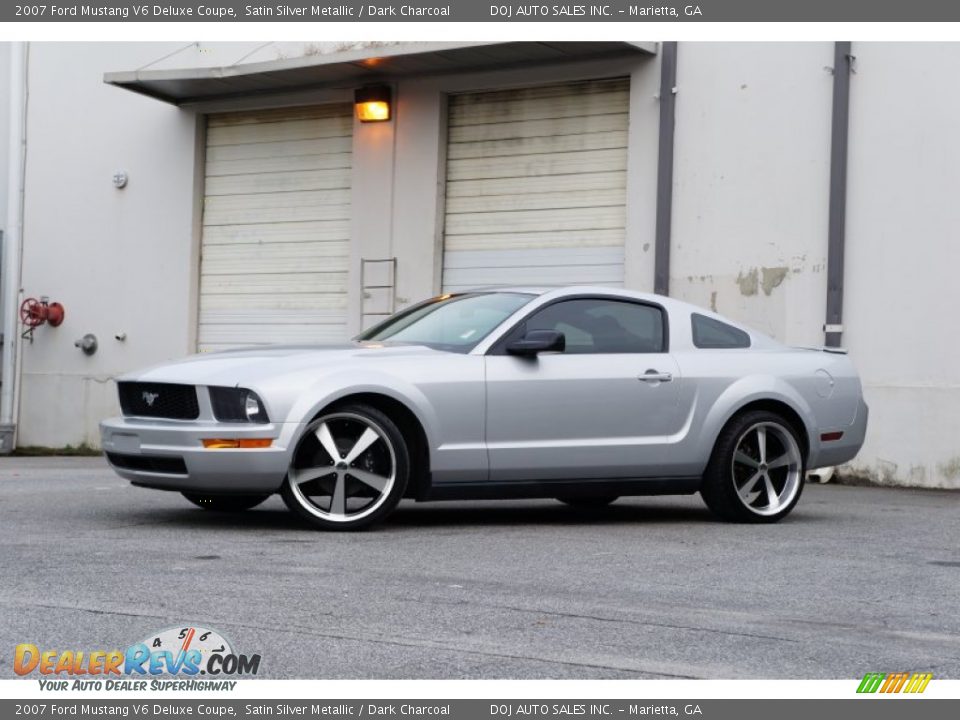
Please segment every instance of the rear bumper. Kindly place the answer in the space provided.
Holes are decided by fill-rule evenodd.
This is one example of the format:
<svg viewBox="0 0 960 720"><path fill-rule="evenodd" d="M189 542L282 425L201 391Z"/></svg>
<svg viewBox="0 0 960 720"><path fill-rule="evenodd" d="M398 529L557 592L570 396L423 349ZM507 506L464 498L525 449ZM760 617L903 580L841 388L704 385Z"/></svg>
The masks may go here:
<svg viewBox="0 0 960 720"><path fill-rule="evenodd" d="M102 447L111 466L117 474L137 485L166 490L226 493L271 493L279 489L288 468L293 438L299 425L277 424L255 425L111 418L100 423ZM244 449L208 449L203 447L203 440L211 438L272 438L274 443L268 448Z"/></svg>
<svg viewBox="0 0 960 720"><path fill-rule="evenodd" d="M869 408L861 397L853 423L845 427L821 429L821 433L834 430L843 432L843 436L837 441L821 442L818 436L816 440L817 450L811 456L809 463L809 470L826 467L836 466L850 461L858 454L864 442L868 423Z"/></svg>

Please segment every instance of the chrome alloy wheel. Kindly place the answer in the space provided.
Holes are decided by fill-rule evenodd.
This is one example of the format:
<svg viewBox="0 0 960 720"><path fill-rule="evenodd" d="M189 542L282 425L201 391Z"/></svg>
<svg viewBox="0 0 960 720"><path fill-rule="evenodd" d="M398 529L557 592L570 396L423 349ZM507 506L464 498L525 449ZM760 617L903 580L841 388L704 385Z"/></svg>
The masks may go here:
<svg viewBox="0 0 960 720"><path fill-rule="evenodd" d="M395 450L385 430L369 418L351 412L334 412L314 420L307 428L294 454L294 460L288 472L287 481L290 492L299 505L310 514L328 522L349 523L369 516L386 502L396 481L397 465Z"/></svg>
<svg viewBox="0 0 960 720"><path fill-rule="evenodd" d="M750 511L762 516L775 515L790 506L802 485L802 454L794 435L787 429L778 423L766 421L749 426L738 438L732 460L731 472L735 491L743 505Z"/></svg>

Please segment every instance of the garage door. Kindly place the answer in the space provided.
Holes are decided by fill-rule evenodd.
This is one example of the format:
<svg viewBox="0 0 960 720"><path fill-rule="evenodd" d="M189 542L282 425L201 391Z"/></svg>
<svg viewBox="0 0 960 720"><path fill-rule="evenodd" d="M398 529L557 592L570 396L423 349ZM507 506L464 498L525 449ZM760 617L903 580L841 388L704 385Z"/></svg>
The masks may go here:
<svg viewBox="0 0 960 720"><path fill-rule="evenodd" d="M213 350L252 344L312 342L343 339L346 333L351 171L352 121L351 106L338 104L314 107L213 115L208 119L202 241L198 341L201 350Z"/></svg>
<svg viewBox="0 0 960 720"><path fill-rule="evenodd" d="M474 287L517 284L546 285L584 284L623 285L629 80L610 79L571 84L451 96L449 106L443 274L444 291L457 291Z"/></svg>

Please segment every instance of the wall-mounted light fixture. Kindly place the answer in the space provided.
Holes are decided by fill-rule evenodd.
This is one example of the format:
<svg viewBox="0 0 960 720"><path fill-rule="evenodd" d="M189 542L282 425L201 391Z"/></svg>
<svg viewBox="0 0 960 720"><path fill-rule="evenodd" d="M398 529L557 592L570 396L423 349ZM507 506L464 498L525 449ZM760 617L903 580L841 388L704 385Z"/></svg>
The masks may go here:
<svg viewBox="0 0 960 720"><path fill-rule="evenodd" d="M391 95L391 87L384 85L377 85L358 88L355 92L355 107L357 119L363 122L377 122L388 121L392 118Z"/></svg>

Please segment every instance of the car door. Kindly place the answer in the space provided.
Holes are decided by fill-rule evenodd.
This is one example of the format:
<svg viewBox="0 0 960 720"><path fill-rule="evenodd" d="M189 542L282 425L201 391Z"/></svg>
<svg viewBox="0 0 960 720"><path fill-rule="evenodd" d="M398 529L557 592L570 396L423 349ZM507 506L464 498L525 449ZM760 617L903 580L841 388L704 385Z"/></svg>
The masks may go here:
<svg viewBox="0 0 960 720"><path fill-rule="evenodd" d="M669 353L666 310L655 304L614 298L589 296L561 300L539 308L492 347L486 358L486 437L491 481L657 477L657 463L662 456L663 446L682 426L678 405L678 366ZM525 357L508 354L507 345L532 330L553 330L565 334L565 351Z"/></svg>

